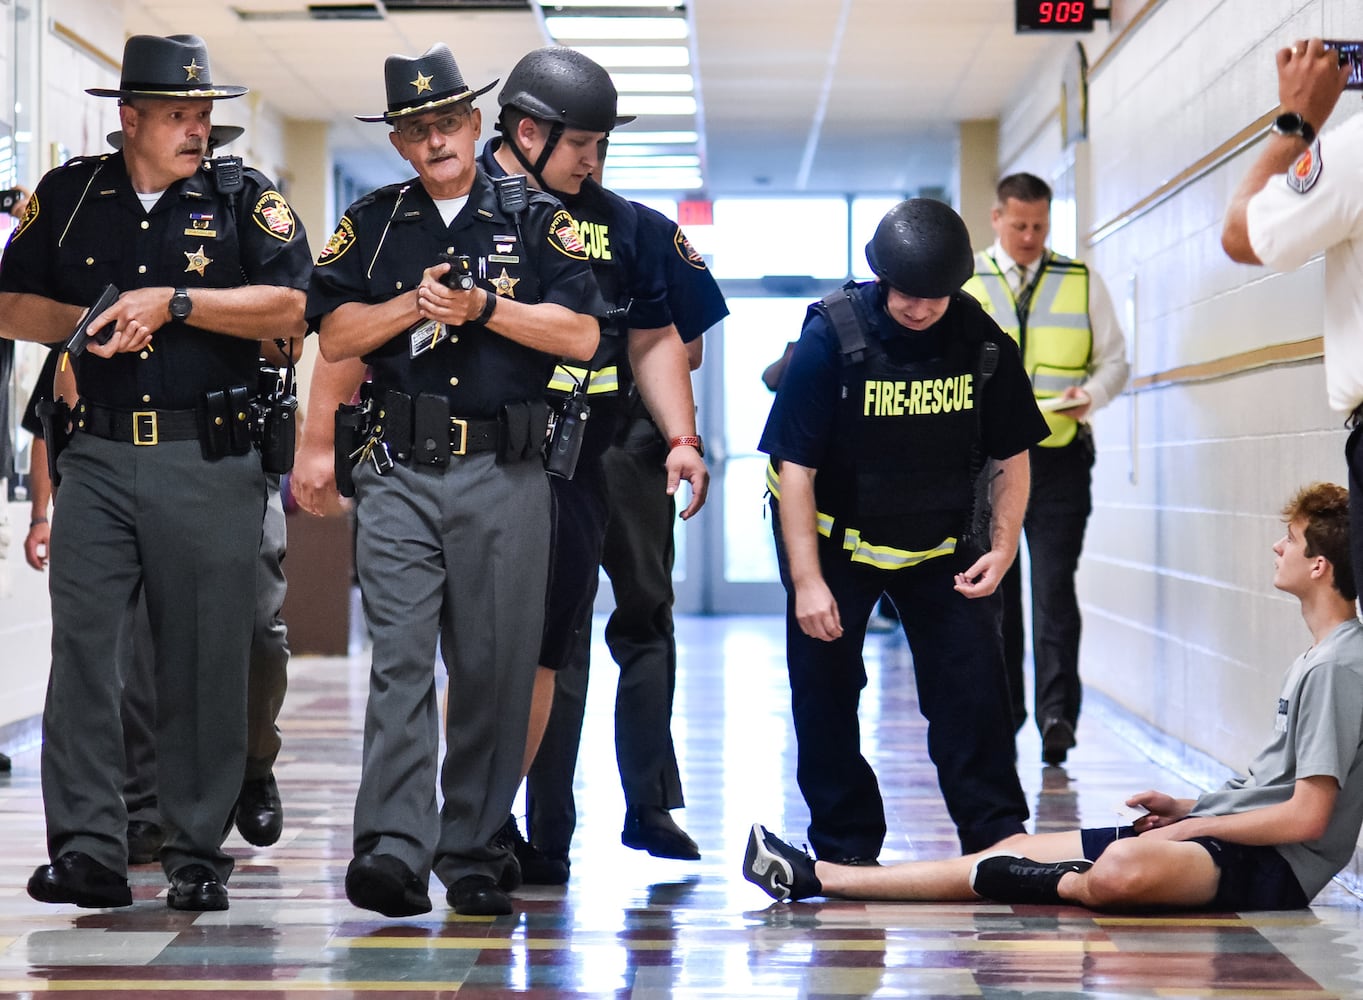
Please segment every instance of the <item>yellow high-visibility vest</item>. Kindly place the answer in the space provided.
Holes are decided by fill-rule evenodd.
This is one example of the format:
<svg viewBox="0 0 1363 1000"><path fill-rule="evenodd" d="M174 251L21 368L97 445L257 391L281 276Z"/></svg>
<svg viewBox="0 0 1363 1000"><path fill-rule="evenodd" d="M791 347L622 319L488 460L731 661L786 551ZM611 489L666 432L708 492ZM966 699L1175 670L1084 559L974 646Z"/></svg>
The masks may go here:
<svg viewBox="0 0 1363 1000"><path fill-rule="evenodd" d="M1093 340L1089 314L1089 273L1085 264L1048 252L1036 283L1024 319L1019 318L1016 297L996 262L985 252L975 255L976 271L962 289L975 297L1004 331L1021 347L1024 367L1032 383L1037 400L1059 396L1070 386L1081 386L1088 379ZM1078 421L1062 413L1042 411L1052 433L1039 444L1044 447L1059 447L1069 444L1077 435Z"/></svg>

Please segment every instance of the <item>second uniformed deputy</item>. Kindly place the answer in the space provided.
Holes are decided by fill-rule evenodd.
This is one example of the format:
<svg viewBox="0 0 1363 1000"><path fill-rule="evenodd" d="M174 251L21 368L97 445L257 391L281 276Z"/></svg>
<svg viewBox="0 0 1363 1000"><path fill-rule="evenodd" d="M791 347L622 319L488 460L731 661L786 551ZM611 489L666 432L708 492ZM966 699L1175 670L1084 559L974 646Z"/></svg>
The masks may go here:
<svg viewBox="0 0 1363 1000"><path fill-rule="evenodd" d="M308 316L320 323L320 347L328 362L361 356L372 368L373 415L353 477L356 500L357 568L374 649L361 781L354 814L354 857L346 876L347 897L356 905L392 916L429 911L427 880L432 868L448 889L449 904L460 914L507 914L516 870L508 848L491 843L509 812L520 777L543 614L550 535L549 486L541 460L548 410L542 395L558 355L585 360L596 350L603 307L569 213L550 197L522 189L502 198L473 158L482 118L465 83L447 46L438 44L419 57L390 56L385 65L388 111L361 120L389 122L393 146L418 174L409 181L379 189L350 206L320 257L309 289ZM449 681L446 754L440 780L444 801L438 816L435 795L439 716L433 669L438 638Z"/></svg>
<svg viewBox="0 0 1363 1000"><path fill-rule="evenodd" d="M302 336L304 293L311 262L303 230L270 179L251 169L225 176L205 164L213 101L242 95L246 88L214 85L202 39L134 35L126 42L120 87L88 93L119 98L123 151L74 160L43 177L5 253L0 275L0 308L6 336L52 342L63 338L108 283L123 293L90 327L113 329L107 345L92 344L76 363L82 401L75 414L75 432L57 463L62 480L51 531L52 668L44 715L42 778L50 864L37 869L27 886L40 901L95 907L129 905L119 675L111 653L137 588L144 592L155 648L160 809L169 833L160 860L171 881L168 904L180 910L218 910L229 906L225 884L234 863L220 847L242 785L246 751L246 688L266 481L246 420L261 340Z"/></svg>

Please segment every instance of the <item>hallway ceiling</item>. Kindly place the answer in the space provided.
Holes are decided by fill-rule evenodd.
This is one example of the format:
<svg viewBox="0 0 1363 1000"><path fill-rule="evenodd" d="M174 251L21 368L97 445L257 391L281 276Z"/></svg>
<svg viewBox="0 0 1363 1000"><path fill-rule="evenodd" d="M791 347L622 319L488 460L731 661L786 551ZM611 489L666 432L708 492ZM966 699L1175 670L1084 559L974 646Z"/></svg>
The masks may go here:
<svg viewBox="0 0 1363 1000"><path fill-rule="evenodd" d="M952 185L956 122L996 117L1047 55L1074 43L1075 36L1015 36L1011 0L690 0L703 121L704 165L708 195L762 192L908 192ZM126 0L128 33L196 33L208 40L216 79L248 85L290 118L329 120L335 156L366 187L405 175L381 125L357 123L352 116L383 111L382 62L389 53L417 54L437 40L449 43L469 84L477 88L505 75L521 53L549 42L538 13L528 8L451 12L379 10L379 19L315 19L304 0ZM485 137L492 133L496 89L482 99ZM670 127L666 118L651 117L627 127L652 130Z"/></svg>

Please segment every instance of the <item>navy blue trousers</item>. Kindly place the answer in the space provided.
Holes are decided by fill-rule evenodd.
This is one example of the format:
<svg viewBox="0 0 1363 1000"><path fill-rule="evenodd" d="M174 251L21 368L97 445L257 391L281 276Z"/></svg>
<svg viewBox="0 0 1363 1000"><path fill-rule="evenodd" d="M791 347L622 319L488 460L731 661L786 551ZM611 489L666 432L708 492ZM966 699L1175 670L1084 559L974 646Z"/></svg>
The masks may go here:
<svg viewBox="0 0 1363 1000"><path fill-rule="evenodd" d="M940 557L909 568L889 572L851 563L834 545L820 539L822 574L838 604L844 635L829 643L806 636L795 621L793 588L773 502L773 520L782 579L787 589L787 658L797 750L797 780L811 814L808 839L819 859L877 858L886 834L884 806L874 771L862 753L858 706L867 679L862 653L868 619L882 592L889 594L897 608L912 652L920 710L928 722L928 753L937 770L939 785L964 853L979 851L1023 830L1029 811L1017 774L1002 654L999 595L970 600L953 590L953 577L967 565L965 557Z"/></svg>

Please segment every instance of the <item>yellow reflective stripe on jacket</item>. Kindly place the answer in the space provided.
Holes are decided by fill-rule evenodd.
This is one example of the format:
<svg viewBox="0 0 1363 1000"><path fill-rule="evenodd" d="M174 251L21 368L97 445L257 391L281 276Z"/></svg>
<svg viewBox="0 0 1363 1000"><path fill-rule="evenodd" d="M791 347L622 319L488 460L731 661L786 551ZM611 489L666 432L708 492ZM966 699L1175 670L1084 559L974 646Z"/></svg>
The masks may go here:
<svg viewBox="0 0 1363 1000"><path fill-rule="evenodd" d="M1092 352L1092 334L1088 312L1089 300L1088 270L1083 264L1052 253L1047 257L1028 308L1025 336L1018 321L1016 298L996 263L987 253L976 254L976 272L963 288L975 297L1000 326L1023 349L1023 363L1038 400L1058 396L1071 386L1082 386L1087 379ZM1068 445L1076 435L1079 422L1059 412L1042 412L1052 433L1039 444L1047 448Z"/></svg>
<svg viewBox="0 0 1363 1000"><path fill-rule="evenodd" d="M928 560L952 554L956 551L957 541L956 537L948 537L936 546L927 550L915 551L900 549L889 546L875 545L862 541L858 529L847 527L844 531L843 549L851 553L851 561L884 570L895 570L918 565Z"/></svg>
<svg viewBox="0 0 1363 1000"><path fill-rule="evenodd" d="M613 365L597 371L589 371L587 368L557 364L547 386L551 390L567 393L572 393L578 384L584 384L588 394L618 393L620 389L618 367Z"/></svg>
<svg viewBox="0 0 1363 1000"><path fill-rule="evenodd" d="M780 500L780 481L779 474L775 468L773 462L769 460L766 470L766 483L768 491L779 502ZM819 534L826 538L831 538L834 521L834 516L816 511L816 523Z"/></svg>
<svg viewBox="0 0 1363 1000"><path fill-rule="evenodd" d="M933 558L952 554L956 551L957 539L951 536L929 550L913 551L862 542L858 528L844 528L843 548L851 553L851 560L881 569L894 570L916 565ZM780 488L779 475L770 459L766 471L766 485L772 496L780 501ZM835 520L833 516L816 511L817 526L820 535L831 539Z"/></svg>

